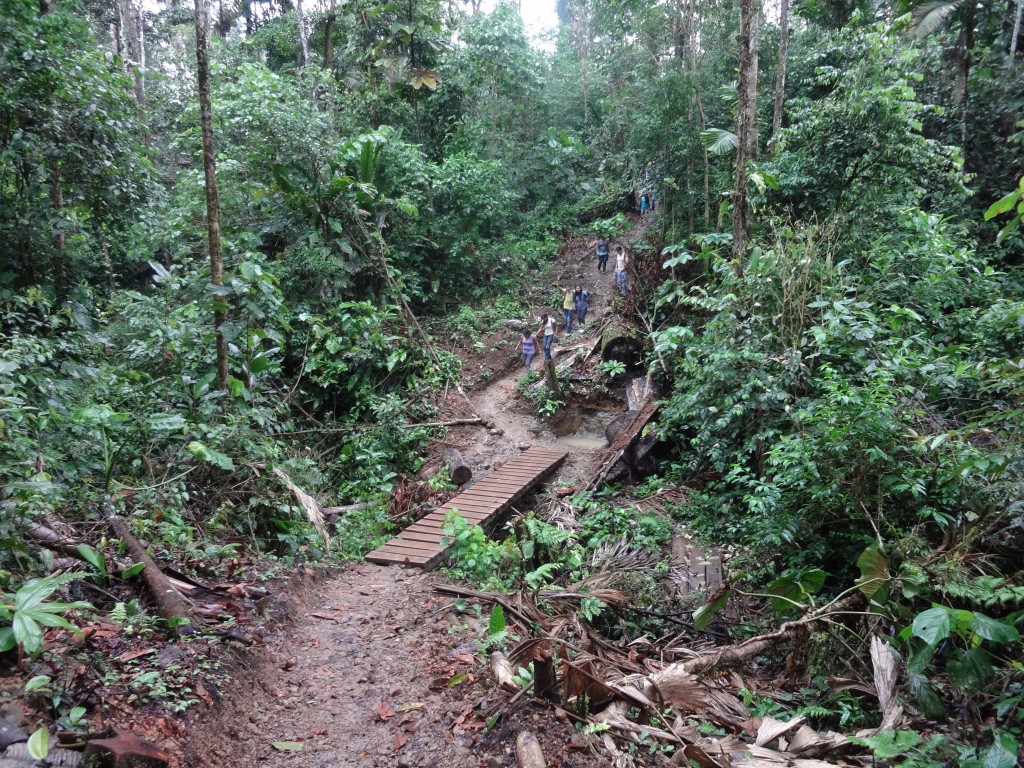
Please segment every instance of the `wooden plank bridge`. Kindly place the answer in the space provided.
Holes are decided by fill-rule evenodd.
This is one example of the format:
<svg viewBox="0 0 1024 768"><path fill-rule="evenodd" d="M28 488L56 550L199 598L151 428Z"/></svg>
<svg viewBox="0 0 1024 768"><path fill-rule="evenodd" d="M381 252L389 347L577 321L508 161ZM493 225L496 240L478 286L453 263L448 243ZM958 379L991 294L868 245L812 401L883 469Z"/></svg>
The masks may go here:
<svg viewBox="0 0 1024 768"><path fill-rule="evenodd" d="M563 462L567 454L567 450L531 447L498 469L491 472L443 505L406 529L396 537L381 547L366 555L366 561L382 564L398 564L418 567L428 570L434 567L442 557L448 546L442 546L442 526L445 515L455 509L472 525L485 525L506 510L541 482Z"/></svg>

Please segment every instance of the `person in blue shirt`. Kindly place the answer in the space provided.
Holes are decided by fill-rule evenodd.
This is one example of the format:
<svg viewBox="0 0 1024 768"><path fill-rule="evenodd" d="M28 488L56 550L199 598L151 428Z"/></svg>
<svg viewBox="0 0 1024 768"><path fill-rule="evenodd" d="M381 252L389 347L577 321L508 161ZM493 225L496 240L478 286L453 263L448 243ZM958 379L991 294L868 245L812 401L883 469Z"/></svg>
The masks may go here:
<svg viewBox="0 0 1024 768"><path fill-rule="evenodd" d="M583 329L585 325L586 314L589 307L589 292L583 289L581 285L577 283L574 293L574 306L576 313L576 318L579 329Z"/></svg>

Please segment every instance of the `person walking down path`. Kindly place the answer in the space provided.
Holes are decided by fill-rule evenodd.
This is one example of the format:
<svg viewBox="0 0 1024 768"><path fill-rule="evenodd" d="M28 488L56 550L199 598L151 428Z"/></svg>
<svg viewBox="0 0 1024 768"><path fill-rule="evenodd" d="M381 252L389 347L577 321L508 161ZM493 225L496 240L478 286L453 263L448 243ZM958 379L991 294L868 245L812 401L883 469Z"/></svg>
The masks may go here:
<svg viewBox="0 0 1024 768"><path fill-rule="evenodd" d="M544 360L549 362L552 358L552 348L556 327L555 320L546 313L541 316L541 325L536 335L543 336L543 344Z"/></svg>
<svg viewBox="0 0 1024 768"><path fill-rule="evenodd" d="M581 285L577 284L574 293L574 305L576 313L576 318L578 327L581 331L584 330L587 311L589 307L589 292L583 289Z"/></svg>
<svg viewBox="0 0 1024 768"><path fill-rule="evenodd" d="M627 271L628 263L628 257L620 244L617 248L616 257L615 276L616 284L621 295L626 295L628 288L628 275Z"/></svg>
<svg viewBox="0 0 1024 768"><path fill-rule="evenodd" d="M640 205L640 212L642 217L646 216L649 212L650 208L648 196L645 194L641 196Z"/></svg>
<svg viewBox="0 0 1024 768"><path fill-rule="evenodd" d="M521 358L525 368L529 371L531 368L533 360L537 353L537 345L536 338L532 333L530 329L525 329L517 345L517 349L521 349Z"/></svg>
<svg viewBox="0 0 1024 768"><path fill-rule="evenodd" d="M573 330L573 319L575 314L574 293L572 287L564 287L559 286L559 289L563 291L563 309L565 325L565 331L567 336L572 334Z"/></svg>
<svg viewBox="0 0 1024 768"><path fill-rule="evenodd" d="M598 271L603 272L607 271L607 265L609 257L609 238L599 235L596 241L596 251L598 262Z"/></svg>

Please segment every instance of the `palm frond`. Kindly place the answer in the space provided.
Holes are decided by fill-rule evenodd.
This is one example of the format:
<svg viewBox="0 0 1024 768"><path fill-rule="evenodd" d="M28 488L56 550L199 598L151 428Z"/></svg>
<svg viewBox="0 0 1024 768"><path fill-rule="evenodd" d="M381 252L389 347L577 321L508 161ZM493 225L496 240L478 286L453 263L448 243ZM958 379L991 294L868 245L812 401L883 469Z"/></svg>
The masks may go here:
<svg viewBox="0 0 1024 768"><path fill-rule="evenodd" d="M924 3L915 7L912 12L911 34L917 39L922 39L936 32L943 24L949 15L959 8L961 4L958 0L951 1L947 0L934 0Z"/></svg>
<svg viewBox="0 0 1024 768"><path fill-rule="evenodd" d="M718 128L711 128L701 132L701 139L710 152L717 155L722 155L727 154L735 150L738 144L738 138L736 134L727 130Z"/></svg>

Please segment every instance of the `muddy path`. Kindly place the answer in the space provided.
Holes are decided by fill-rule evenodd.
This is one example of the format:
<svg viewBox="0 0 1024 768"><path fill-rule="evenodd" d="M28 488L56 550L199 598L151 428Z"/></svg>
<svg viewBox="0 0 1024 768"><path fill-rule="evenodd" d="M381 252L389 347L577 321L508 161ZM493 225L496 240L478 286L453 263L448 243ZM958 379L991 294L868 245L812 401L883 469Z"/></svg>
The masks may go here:
<svg viewBox="0 0 1024 768"><path fill-rule="evenodd" d="M589 768L604 764L586 738L549 706L525 697L506 709L494 729L484 727L497 708L507 706L508 694L496 690L477 643L485 635L486 615L433 592L440 574L359 562L329 576L319 575L303 589L278 596L287 609L262 646L242 660L234 689L206 716L194 716L184 764L201 768L337 768L353 766L465 768L513 766L516 734L528 728L537 735L549 761L565 768ZM512 361L515 331L499 374L470 394L462 406L492 423L492 428L462 427L449 433L443 444L459 446L476 477L531 445L555 445L558 429L536 417L536 406L524 402L515 391L525 371ZM592 297L586 330L568 336L560 332L556 350L596 340L596 333L616 294L613 272L598 272L594 252L582 242L568 249L555 270L556 279L586 286ZM601 451L570 446L569 458L548 485L571 486L590 475Z"/></svg>

